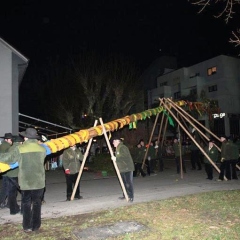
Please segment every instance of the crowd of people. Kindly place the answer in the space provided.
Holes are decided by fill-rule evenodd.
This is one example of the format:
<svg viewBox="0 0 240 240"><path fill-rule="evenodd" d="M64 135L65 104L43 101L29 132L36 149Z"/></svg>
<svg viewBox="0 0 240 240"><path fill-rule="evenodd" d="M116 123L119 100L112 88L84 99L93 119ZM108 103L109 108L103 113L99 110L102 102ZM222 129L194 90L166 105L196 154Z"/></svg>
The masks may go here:
<svg viewBox="0 0 240 240"><path fill-rule="evenodd" d="M134 196L133 177L143 177L155 175L159 172L164 171L164 157L169 156L174 157L176 165L176 173L178 174L182 171L186 174L185 155L190 156L191 170L201 170L204 164L208 180L213 180L213 168L215 164L220 164L220 171L218 181L235 179L238 179L236 167L239 162L239 138L232 139L225 136L221 136L221 144L219 147L212 138L207 142L202 142L197 134L193 134L191 143L184 144L176 137L162 144L157 140L152 141L148 144L145 144L144 140L140 139L134 148L129 149L124 143L123 138L115 136L112 141L115 150L115 154L111 158L116 164L120 173L126 192L118 199L125 199L127 194L128 202L133 202ZM38 135L34 128L28 128L19 135L14 137L11 133L7 133L1 138L5 139L0 143L0 161L9 164L10 170L2 173L2 186L0 194L0 208L9 207L11 216L20 213L24 216L22 225L25 232L37 231L41 225L41 207L44 200L44 195L46 190L45 183L45 179L46 163L49 162L50 151L43 142L48 141L46 137ZM83 156L82 151L75 144L62 152L61 159L66 181L66 201L70 201L72 196L76 200L82 199L79 182L75 187ZM21 193L21 206L17 205L17 194Z"/></svg>

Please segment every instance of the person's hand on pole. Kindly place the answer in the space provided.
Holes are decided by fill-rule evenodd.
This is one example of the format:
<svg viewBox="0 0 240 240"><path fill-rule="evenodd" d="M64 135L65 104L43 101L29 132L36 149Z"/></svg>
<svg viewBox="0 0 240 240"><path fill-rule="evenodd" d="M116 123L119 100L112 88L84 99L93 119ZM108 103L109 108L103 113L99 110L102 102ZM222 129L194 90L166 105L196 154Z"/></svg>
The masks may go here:
<svg viewBox="0 0 240 240"><path fill-rule="evenodd" d="M114 156L111 156L112 161L115 161L116 163L116 156L112 155Z"/></svg>

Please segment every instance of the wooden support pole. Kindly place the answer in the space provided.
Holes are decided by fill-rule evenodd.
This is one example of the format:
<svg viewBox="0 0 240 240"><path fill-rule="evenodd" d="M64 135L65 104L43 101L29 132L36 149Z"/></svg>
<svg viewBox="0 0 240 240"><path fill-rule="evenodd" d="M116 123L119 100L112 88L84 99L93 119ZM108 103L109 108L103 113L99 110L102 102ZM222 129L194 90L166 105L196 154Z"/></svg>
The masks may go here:
<svg viewBox="0 0 240 240"><path fill-rule="evenodd" d="M143 161L142 166L142 170L144 168L145 162L148 152L150 144L152 140L153 133L154 133L157 122L159 117L159 113L157 113L155 120L154 125L152 129L152 130L149 140L148 144L148 148L146 150Z"/></svg>
<svg viewBox="0 0 240 240"><path fill-rule="evenodd" d="M165 137L168 123L168 118L166 117L164 129L162 141L161 145L161 149L163 146Z"/></svg>
<svg viewBox="0 0 240 240"><path fill-rule="evenodd" d="M116 161L113 160L113 162L118 178L124 194L125 198L127 201L128 203L129 199L128 195L127 193L123 182L122 179L120 172L117 165ZM108 146L111 157L111 159L114 155L110 142L107 135L106 130L104 126L104 124L102 120L102 118L99 118L101 125L103 129L103 133L107 144Z"/></svg>
<svg viewBox="0 0 240 240"><path fill-rule="evenodd" d="M180 150L179 148L180 154L180 167L181 179L183 179L183 168L182 153L182 145L181 138L180 127L178 123L178 127L179 139L179 144ZM177 119L178 117L178 112L177 114Z"/></svg>
<svg viewBox="0 0 240 240"><path fill-rule="evenodd" d="M162 116L159 130L158 139L157 139L159 143L159 141L161 136L163 123L164 118L164 114L162 112Z"/></svg>
<svg viewBox="0 0 240 240"><path fill-rule="evenodd" d="M220 171L216 164L215 164L202 148L196 141L188 131L181 123L176 117L173 113L169 108L167 105L168 104L163 103L165 107L169 112L171 115L178 123L185 132L196 145L200 150L203 154L209 161L220 174ZM224 180L227 180L225 176L224 175ZM179 111L178 110L179 114L181 114L183 113L179 113L181 112ZM163 102L162 99L161 101ZM190 123L191 125L191 122Z"/></svg>
<svg viewBox="0 0 240 240"><path fill-rule="evenodd" d="M73 190L70 200L72 201L74 198L79 182L84 168L86 161L87 157L89 153L90 148L92 143L93 138L91 138L88 142L88 144L86 150L84 154L83 160L81 165L80 168L75 184ZM95 120L94 125L94 127L97 126L97 122L99 121Z"/></svg>

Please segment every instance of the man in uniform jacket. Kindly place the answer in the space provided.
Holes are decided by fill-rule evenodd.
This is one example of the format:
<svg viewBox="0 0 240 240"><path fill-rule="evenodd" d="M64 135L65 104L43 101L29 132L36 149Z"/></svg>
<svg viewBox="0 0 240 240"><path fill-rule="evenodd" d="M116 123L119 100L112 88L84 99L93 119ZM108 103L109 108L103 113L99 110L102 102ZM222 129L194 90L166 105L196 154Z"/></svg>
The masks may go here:
<svg viewBox="0 0 240 240"><path fill-rule="evenodd" d="M116 149L116 156L113 156L112 159L114 162L115 160L117 165L123 181L123 183L126 189L126 191L128 195L129 201L132 202L134 198L133 181L133 177L134 165L132 157L128 148L126 145L124 145L120 138L117 137L113 138L113 145ZM123 197L118 198L120 199L125 199L124 195Z"/></svg>
<svg viewBox="0 0 240 240"><path fill-rule="evenodd" d="M238 179L236 169L236 165L238 162L239 156L239 152L238 145L236 143L236 139L232 140L234 141L230 140L229 140L231 144L231 151L230 162L231 178L236 180Z"/></svg>
<svg viewBox="0 0 240 240"><path fill-rule="evenodd" d="M184 149L183 147L179 142L177 138L174 138L173 147L175 156L175 160L177 168L177 173L180 173L180 166L181 156L185 155L184 154ZM186 171L185 162L183 158L182 159L182 164L183 170L186 174Z"/></svg>
<svg viewBox="0 0 240 240"><path fill-rule="evenodd" d="M134 177L138 175L138 173L141 173L141 176L144 177L146 176L146 173L143 171L142 166L143 159L145 155L145 152L140 143L138 143L136 147L133 149L133 153L132 153L134 161L135 166Z"/></svg>
<svg viewBox="0 0 240 240"><path fill-rule="evenodd" d="M158 161L158 171L161 172L164 170L164 164L163 160L161 147L158 140L155 140L155 144L154 148L155 146L156 157Z"/></svg>
<svg viewBox="0 0 240 240"><path fill-rule="evenodd" d="M225 175L228 180L231 180L231 171L230 167L231 153L232 149L231 145L232 143L228 141L226 136L221 136L220 141L221 139L222 144L221 149L221 159L220 172L218 181L222 181Z"/></svg>
<svg viewBox="0 0 240 240"><path fill-rule="evenodd" d="M79 162L83 160L83 155L81 151L74 145L65 150L64 150L62 158L63 163L63 167L65 171L66 182L67 188L67 200L65 201L70 201L73 190L73 188L76 182L80 168L81 164L81 162ZM83 197L81 196L80 195L80 185L78 184L74 198L76 199L80 199Z"/></svg>
<svg viewBox="0 0 240 240"><path fill-rule="evenodd" d="M8 177L5 172L4 174L3 172L2 177L2 186L0 194L0 206L1 208L5 208L8 204L6 202L8 195L8 186L9 180L8 182ZM9 151L7 150L11 147L12 143L13 135L10 133L5 133L5 135L1 138L5 139L1 142L0 149L0 153L5 153Z"/></svg>
<svg viewBox="0 0 240 240"><path fill-rule="evenodd" d="M19 188L18 181L18 175L19 171L18 167L16 168L15 168L6 172L6 176L8 177L8 202L11 216L12 215L14 215L20 212L20 208L18 204L17 203L17 196ZM13 152L19 145L23 143L23 138L19 136L13 136L13 144L8 150L8 152Z"/></svg>
<svg viewBox="0 0 240 240"><path fill-rule="evenodd" d="M44 190L45 184L45 176L44 161L46 154L45 148L39 145L37 139L38 137L36 129L32 128L28 128L19 134L24 137L24 143L15 148L14 151L0 155L0 161L14 162L18 161L19 165L19 170L18 177L19 185L21 190L22 198L22 207L23 221L22 225L25 232L37 231L41 225L41 198Z"/></svg>
<svg viewBox="0 0 240 240"><path fill-rule="evenodd" d="M218 159L218 149L215 147L212 139L210 139L208 144L209 145L204 148L204 150L205 152L214 163L216 163ZM205 155L204 154L204 158L205 170L207 174L207 179L212 180L213 178L213 167L212 165Z"/></svg>
<svg viewBox="0 0 240 240"><path fill-rule="evenodd" d="M149 177L150 175L155 173L154 170L156 166L156 152L154 144L155 143L151 141L148 147L148 173Z"/></svg>
<svg viewBox="0 0 240 240"><path fill-rule="evenodd" d="M191 154L191 160L192 170L196 170L196 166L197 164L198 170L201 170L202 168L200 158L200 151L197 145L192 141L192 142L190 146ZM193 138L194 138L195 141L199 142L197 137L198 136L194 134Z"/></svg>

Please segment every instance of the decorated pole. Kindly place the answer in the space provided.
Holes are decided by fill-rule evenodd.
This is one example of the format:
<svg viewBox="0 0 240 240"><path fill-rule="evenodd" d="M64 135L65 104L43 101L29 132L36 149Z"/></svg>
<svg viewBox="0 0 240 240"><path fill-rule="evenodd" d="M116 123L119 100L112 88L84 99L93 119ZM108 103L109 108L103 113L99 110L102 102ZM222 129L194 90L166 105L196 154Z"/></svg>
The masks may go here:
<svg viewBox="0 0 240 240"><path fill-rule="evenodd" d="M169 101L177 108L182 112L188 116L190 118L199 125L211 135L215 137L216 139L220 141L220 138L213 133L203 125L200 123L194 118L180 107L169 98L166 99ZM210 139L206 137L207 141L208 140Z"/></svg>
<svg viewBox="0 0 240 240"><path fill-rule="evenodd" d="M90 148L92 143L93 138L91 138L88 143L86 150L84 154L83 160L81 165L80 168L75 184L73 190L72 194L70 200L71 198L71 202L73 200L78 186L83 170L86 162L87 157L89 153ZM98 121L96 120L95 120L94 124L94 128L96 126Z"/></svg>
<svg viewBox="0 0 240 240"><path fill-rule="evenodd" d="M116 163L117 162L113 160L113 162L118 178L124 194L125 198L127 201L127 202L129 201L129 197L128 196L123 182L122 179L120 172ZM103 123L102 118L99 118L103 131L104 136L110 152L111 157L114 157L114 154L109 140L107 135L106 130Z"/></svg>
<svg viewBox="0 0 240 240"><path fill-rule="evenodd" d="M171 101L171 105L181 116L182 117L190 123L191 123L192 126L198 131L198 134L199 132L201 136L202 135L205 139L209 141L209 138L201 132L199 128L192 122L190 120L190 118L188 118L184 115L185 114L187 113L185 111L183 115L182 111L181 113L181 111L178 111L178 109L176 105ZM203 127L203 125L201 124L193 118L195 121L196 122L201 126Z"/></svg>
<svg viewBox="0 0 240 240"><path fill-rule="evenodd" d="M202 148L196 141L192 136L187 130L176 117L166 104L164 103L162 99L159 100L162 101L164 105L164 106L172 116L178 123L185 132L196 145L201 151L203 154L215 168L218 172L220 172L219 168L216 165L206 153ZM227 180L225 176L224 175L224 180Z"/></svg>
<svg viewBox="0 0 240 240"><path fill-rule="evenodd" d="M181 112L177 110L180 108L174 107L177 106L177 105L173 103L171 106L178 112L180 112L178 113L182 115L181 116L187 120L192 126L196 128L196 129L203 137L209 141L209 138L200 131L190 120L190 119L185 116L183 116L185 115ZM219 173L220 173L220 171L216 164L212 161L210 161L210 162ZM215 144L214 144L218 150L219 151L221 152L221 149ZM205 152L204 153L206 152L201 148L200 147L201 152ZM195 122L199 122L197 121L191 116L191 120L192 119L194 119ZM204 125L202 125L199 123L202 127ZM224 176L225 180L227 179ZM181 111L182 109L180 107ZM187 114L188 115L190 116L191 115ZM200 146L199 144L198 146ZM172 101L171 102L172 104Z"/></svg>

